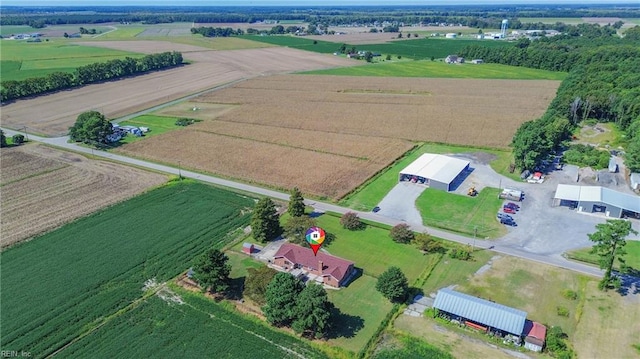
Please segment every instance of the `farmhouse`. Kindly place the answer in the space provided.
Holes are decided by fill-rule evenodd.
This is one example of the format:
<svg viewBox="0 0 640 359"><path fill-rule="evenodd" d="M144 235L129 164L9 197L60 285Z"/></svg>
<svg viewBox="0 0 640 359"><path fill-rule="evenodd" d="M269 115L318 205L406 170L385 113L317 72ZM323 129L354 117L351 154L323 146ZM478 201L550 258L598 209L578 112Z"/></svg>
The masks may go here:
<svg viewBox="0 0 640 359"><path fill-rule="evenodd" d="M599 212L605 213L606 217L620 218L624 215L635 217L640 214L640 198L636 196L616 191L599 186L582 186L558 184L554 198L554 205L567 206L573 208L577 208L578 212L584 212L588 213Z"/></svg>
<svg viewBox="0 0 640 359"><path fill-rule="evenodd" d="M470 327L486 331L495 332L501 335L509 334L520 337L524 330L527 313L523 311L458 292L448 288L439 289L433 306L452 320L456 320Z"/></svg>
<svg viewBox="0 0 640 359"><path fill-rule="evenodd" d="M307 273L309 277L316 277L316 281L320 282L326 285L337 288L346 284L354 272L354 263L343 259L320 252L315 255L311 249L288 243L284 243L274 256L274 265L285 271L289 271L300 270Z"/></svg>
<svg viewBox="0 0 640 359"><path fill-rule="evenodd" d="M465 174L469 169L470 162L465 160L437 154L425 153L400 172L399 177L399 182L408 181L426 185L432 188L449 191L456 187L465 178Z"/></svg>

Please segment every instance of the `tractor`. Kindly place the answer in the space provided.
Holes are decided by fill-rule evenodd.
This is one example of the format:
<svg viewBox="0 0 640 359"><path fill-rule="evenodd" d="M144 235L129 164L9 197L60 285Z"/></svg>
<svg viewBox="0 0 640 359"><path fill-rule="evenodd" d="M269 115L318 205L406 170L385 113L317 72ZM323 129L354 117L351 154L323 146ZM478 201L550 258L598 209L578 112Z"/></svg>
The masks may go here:
<svg viewBox="0 0 640 359"><path fill-rule="evenodd" d="M477 195L478 193L478 191L474 188L476 187L470 187L467 193L468 196L472 196L472 197Z"/></svg>

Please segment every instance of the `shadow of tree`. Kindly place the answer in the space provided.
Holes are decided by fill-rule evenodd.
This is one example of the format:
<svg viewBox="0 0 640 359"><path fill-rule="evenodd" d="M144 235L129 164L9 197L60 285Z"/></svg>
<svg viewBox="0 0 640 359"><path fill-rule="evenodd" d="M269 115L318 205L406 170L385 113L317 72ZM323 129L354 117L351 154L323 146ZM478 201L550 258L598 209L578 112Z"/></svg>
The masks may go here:
<svg viewBox="0 0 640 359"><path fill-rule="evenodd" d="M232 300L238 300L242 299L242 294L244 287L244 285L246 278L244 275L243 277L235 278L230 279L229 283L229 287L225 294L225 298Z"/></svg>
<svg viewBox="0 0 640 359"><path fill-rule="evenodd" d="M624 296L632 294L636 295L640 295L640 270L632 268L628 268L625 273L616 273L620 277L621 285L617 291L620 295Z"/></svg>
<svg viewBox="0 0 640 359"><path fill-rule="evenodd" d="M334 307L331 309L332 323L331 329L327 336L328 339L332 339L344 337L345 338L350 338L354 337L356 333L364 327L364 321L361 317L350 315L346 313L341 312L339 308Z"/></svg>

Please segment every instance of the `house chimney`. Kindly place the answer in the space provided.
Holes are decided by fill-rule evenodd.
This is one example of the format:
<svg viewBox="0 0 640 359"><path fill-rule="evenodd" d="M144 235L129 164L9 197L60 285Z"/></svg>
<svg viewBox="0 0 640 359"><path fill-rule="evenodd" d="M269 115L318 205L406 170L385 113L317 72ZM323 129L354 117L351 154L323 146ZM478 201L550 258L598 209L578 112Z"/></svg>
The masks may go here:
<svg viewBox="0 0 640 359"><path fill-rule="evenodd" d="M322 275L323 271L323 263L320 259L318 262L318 271L319 275Z"/></svg>

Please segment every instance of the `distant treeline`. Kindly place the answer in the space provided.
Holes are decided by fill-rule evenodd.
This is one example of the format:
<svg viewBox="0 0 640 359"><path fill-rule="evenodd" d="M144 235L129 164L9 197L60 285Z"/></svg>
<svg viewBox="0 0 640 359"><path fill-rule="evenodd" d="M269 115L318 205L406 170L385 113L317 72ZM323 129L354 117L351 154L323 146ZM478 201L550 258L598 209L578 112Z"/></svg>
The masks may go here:
<svg viewBox="0 0 640 359"><path fill-rule="evenodd" d="M581 24L576 27L579 31L573 35L560 35L530 42L522 40L510 47L491 48L468 47L459 54L469 58L482 58L485 62L489 62L551 70L569 71L568 75L557 90L556 96L541 119L524 123L517 131L513 140L514 155L517 166L523 169L532 169L567 140L578 123L584 120L595 120L599 122L613 122L625 133L626 147L625 164L633 171L640 171L640 70L640 26L628 29L623 38L618 37L611 27Z"/></svg>
<svg viewBox="0 0 640 359"><path fill-rule="evenodd" d="M78 67L74 73L56 72L43 77L30 78L19 81L15 80L5 81L0 82L0 101L8 101L17 99L80 86L84 85L143 73L173 67L182 64L183 60L182 54L178 52L166 52L147 55L139 59L130 58L110 60L106 62L96 63Z"/></svg>
<svg viewBox="0 0 640 359"><path fill-rule="evenodd" d="M244 31L241 29L234 30L229 27L225 28L217 27L216 28L212 27L200 27L196 28L191 28L191 34L199 34L205 37L228 37L232 36L243 35Z"/></svg>
<svg viewBox="0 0 640 359"><path fill-rule="evenodd" d="M587 9L563 5L561 9L549 6L526 6L475 6L403 6L391 8L383 7L319 7L315 8L275 7L255 7L250 9L234 7L160 7L151 9L135 7L73 8L23 8L3 7L3 13L0 17L0 25L29 25L42 28L46 24L56 25L63 24L90 24L112 22L141 22L149 24L180 22L219 23L252 23L266 21L298 20L315 24L330 26L353 24L369 24L386 22L410 24L425 23L453 23L479 28L500 28L502 19L509 19L511 29L525 29L542 26L546 28L559 25L531 24L519 22L518 17L566 17L571 18L594 17L607 17L636 18L640 17L640 10L632 8L598 6L594 5Z"/></svg>

